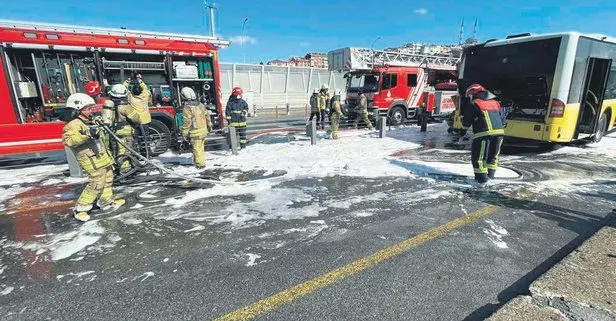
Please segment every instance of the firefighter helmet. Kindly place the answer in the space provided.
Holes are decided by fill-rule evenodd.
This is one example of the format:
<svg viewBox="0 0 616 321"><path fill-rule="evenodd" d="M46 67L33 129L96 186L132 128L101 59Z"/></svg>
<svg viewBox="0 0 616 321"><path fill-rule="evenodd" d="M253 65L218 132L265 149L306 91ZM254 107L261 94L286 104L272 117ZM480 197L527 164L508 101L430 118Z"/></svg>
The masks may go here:
<svg viewBox="0 0 616 321"><path fill-rule="evenodd" d="M243 94L243 91L241 87L234 87L232 90L232 95L235 96L239 96Z"/></svg>
<svg viewBox="0 0 616 321"><path fill-rule="evenodd" d="M319 93L319 89L317 88L316 87L313 91L313 94L318 94Z"/></svg>
<svg viewBox="0 0 616 321"><path fill-rule="evenodd" d="M84 85L86 94L92 97L99 95L101 92L101 87L99 82L97 81L89 81Z"/></svg>
<svg viewBox="0 0 616 321"><path fill-rule="evenodd" d="M109 93L112 97L119 98L123 98L127 96L128 94L128 92L125 86L121 84L116 84L112 86Z"/></svg>
<svg viewBox="0 0 616 321"><path fill-rule="evenodd" d="M322 84L321 89L322 90L328 90L329 88L328 84L324 84L326 83Z"/></svg>
<svg viewBox="0 0 616 321"><path fill-rule="evenodd" d="M486 90L482 85L478 84L473 84L469 86L466 91L466 97L469 97L474 96L481 92L486 91Z"/></svg>
<svg viewBox="0 0 616 321"><path fill-rule="evenodd" d="M341 94L341 90L340 89L336 89L335 92L335 96L340 96Z"/></svg>
<svg viewBox="0 0 616 321"><path fill-rule="evenodd" d="M181 90L181 95L183 99L188 100L195 100L197 99L195 91L192 88L188 87L183 87Z"/></svg>
<svg viewBox="0 0 616 321"><path fill-rule="evenodd" d="M78 110L80 110L87 106L95 105L96 104L93 98L86 94L82 93L76 93L69 96L66 103L66 107L71 108Z"/></svg>

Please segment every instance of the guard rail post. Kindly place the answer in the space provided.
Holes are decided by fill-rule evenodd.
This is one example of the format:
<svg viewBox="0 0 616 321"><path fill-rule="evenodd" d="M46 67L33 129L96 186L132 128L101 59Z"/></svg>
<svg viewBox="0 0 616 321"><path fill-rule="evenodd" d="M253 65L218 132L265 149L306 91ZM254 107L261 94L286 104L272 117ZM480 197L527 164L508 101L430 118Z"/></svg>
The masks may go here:
<svg viewBox="0 0 616 321"><path fill-rule="evenodd" d="M317 135L316 137L317 132L316 119L314 119L310 121L310 129L311 145L316 145L317 141Z"/></svg>
<svg viewBox="0 0 616 321"><path fill-rule="evenodd" d="M83 171L76 158L76 157L71 148L64 146L65 151L67 160L69 167L69 172L71 177L85 177L85 173Z"/></svg>
<svg viewBox="0 0 616 321"><path fill-rule="evenodd" d="M290 116L290 105L288 102L286 105L286 115L289 116Z"/></svg>
<svg viewBox="0 0 616 321"><path fill-rule="evenodd" d="M420 109L420 115L419 119L421 128L420 127L420 132L426 132L427 130L428 114L425 106L422 106Z"/></svg>
<svg viewBox="0 0 616 321"><path fill-rule="evenodd" d="M278 119L279 119L279 114L278 105L276 105L275 108L275 118Z"/></svg>
<svg viewBox="0 0 616 321"><path fill-rule="evenodd" d="M257 117L257 106L255 103L253 106L253 117Z"/></svg>
<svg viewBox="0 0 616 321"><path fill-rule="evenodd" d="M387 117L384 116L379 118L380 120L378 124L379 130L379 138L384 138L386 135L386 129Z"/></svg>
<svg viewBox="0 0 616 321"><path fill-rule="evenodd" d="M232 126L228 127L229 131L228 130L230 144L231 146L232 153L233 155L237 155L238 153L238 136L236 130L236 128Z"/></svg>

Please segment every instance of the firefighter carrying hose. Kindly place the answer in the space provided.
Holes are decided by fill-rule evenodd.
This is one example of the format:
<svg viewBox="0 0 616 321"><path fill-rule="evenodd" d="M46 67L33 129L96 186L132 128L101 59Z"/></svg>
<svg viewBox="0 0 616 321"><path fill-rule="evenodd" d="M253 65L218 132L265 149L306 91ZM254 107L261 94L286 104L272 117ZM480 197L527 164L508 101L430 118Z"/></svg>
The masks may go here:
<svg viewBox="0 0 616 321"><path fill-rule="evenodd" d="M114 113L112 126L108 126L113 129L118 137L126 146L131 147L133 146L134 137L134 130L128 121L128 116L132 110L128 98L128 90L123 84L116 84L111 87L109 93L112 99L107 101L109 101ZM128 150L121 144L116 142L113 149L115 158L128 155ZM120 167L121 171L126 171L131 169L130 161L126 159L121 162Z"/></svg>
<svg viewBox="0 0 616 321"><path fill-rule="evenodd" d="M206 163L205 156L205 140L208 133L212 128L212 125L209 113L203 104L198 101L195 91L189 87L184 87L181 91L181 96L184 101L183 106L183 118L182 135L185 140L191 142L194 163L197 168L204 168Z"/></svg>
<svg viewBox="0 0 616 321"><path fill-rule="evenodd" d="M226 118L229 125L236 128L240 138L239 140L241 149L245 148L247 143L248 143L246 131L247 122L246 117L249 107L246 101L241 98L243 92L242 88L238 87L234 87L232 90L232 94L227 104L225 112Z"/></svg>
<svg viewBox="0 0 616 321"><path fill-rule="evenodd" d="M335 95L331 99L330 103L331 107L329 117L331 123L331 127L332 139L339 139L339 131L340 119L342 115L340 100L341 98L341 90L336 88Z"/></svg>
<svg viewBox="0 0 616 321"><path fill-rule="evenodd" d="M466 91L466 97L468 97L471 103L465 110L463 120L463 127L461 135L464 136L469 127L472 126L474 134L472 145L472 163L475 175L475 180L480 183L486 183L489 179L493 179L498 166L498 160L503 139L504 133L504 125L501 116L501 106L499 102L495 100L495 96L485 89L482 85L476 84L471 84Z"/></svg>
<svg viewBox="0 0 616 321"><path fill-rule="evenodd" d="M139 138L139 146L144 148L147 155L151 154L149 143L149 125L151 121L151 117L148 106L151 95L150 91L147 86L143 81L141 74L136 74L136 81L132 81L132 87L131 84L131 80L129 79L124 82L124 86L128 89L130 89L130 93L128 95L128 101L131 108L127 116L127 120L134 128L138 138Z"/></svg>
<svg viewBox="0 0 616 321"><path fill-rule="evenodd" d="M104 209L111 207L119 207L125 203L125 199L114 199L112 190L113 176L113 161L109 154L105 145L101 140L102 129L95 124L92 119L95 102L90 96L82 93L77 93L68 97L66 107L75 109L80 114L65 124L62 137L63 144L71 149L75 155L78 162L88 176L88 183L78 199L73 211L76 219L83 222L89 221L90 217L88 212L92 209L95 202L99 208Z"/></svg>

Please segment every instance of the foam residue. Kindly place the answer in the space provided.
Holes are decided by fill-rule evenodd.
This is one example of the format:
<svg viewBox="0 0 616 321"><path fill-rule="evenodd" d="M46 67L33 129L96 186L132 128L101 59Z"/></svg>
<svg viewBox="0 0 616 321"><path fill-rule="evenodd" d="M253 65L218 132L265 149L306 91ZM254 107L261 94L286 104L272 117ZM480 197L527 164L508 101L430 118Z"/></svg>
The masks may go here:
<svg viewBox="0 0 616 321"><path fill-rule="evenodd" d="M245 254L248 256L248 261L246 264L247 267L253 266L257 264L256 261L257 259L261 258L261 255L250 253Z"/></svg>
<svg viewBox="0 0 616 321"><path fill-rule="evenodd" d="M462 163L435 162L429 161L429 162L417 160L398 159L394 163L406 168L415 174L429 174L452 175L459 176L474 177L474 170L470 164ZM495 178L500 179L506 179L517 178L520 176L516 171L501 167L496 172Z"/></svg>
<svg viewBox="0 0 616 321"><path fill-rule="evenodd" d="M185 230L183 231L186 233L198 231L204 230L205 228L205 226L201 225L195 225L193 228Z"/></svg>
<svg viewBox="0 0 616 321"><path fill-rule="evenodd" d="M68 165L46 165L29 167L25 168L4 170L0 170L0 186L8 186L27 183L32 183L40 181L51 175L56 175L68 169Z"/></svg>
<svg viewBox="0 0 616 321"><path fill-rule="evenodd" d="M483 228L483 232L487 235L488 239L496 246L501 249L507 249L508 247L507 243L503 241L503 237L509 234L507 230L501 226L496 224L494 221L490 220L484 220L489 226L491 228Z"/></svg>
<svg viewBox="0 0 616 321"><path fill-rule="evenodd" d="M0 291L0 295L4 296L10 294L14 289L14 287L10 286L6 286Z"/></svg>

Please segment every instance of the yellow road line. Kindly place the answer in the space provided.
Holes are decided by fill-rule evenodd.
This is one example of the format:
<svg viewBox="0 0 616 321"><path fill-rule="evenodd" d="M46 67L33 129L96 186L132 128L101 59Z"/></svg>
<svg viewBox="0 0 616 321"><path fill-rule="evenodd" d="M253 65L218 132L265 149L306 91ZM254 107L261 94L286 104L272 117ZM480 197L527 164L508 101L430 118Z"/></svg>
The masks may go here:
<svg viewBox="0 0 616 321"><path fill-rule="evenodd" d="M499 207L492 205L488 205L472 213L448 222L435 228L391 246L373 254L359 259L353 262L290 288L277 293L271 296L224 315L216 320L221 321L250 320L261 314L272 311L284 304L328 286L336 282L359 273L380 263L406 252L410 249L478 220L495 212Z"/></svg>

